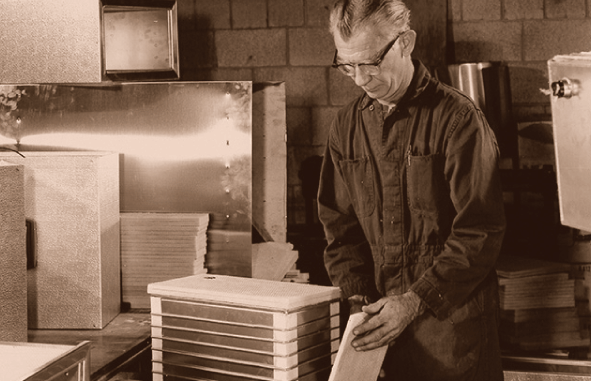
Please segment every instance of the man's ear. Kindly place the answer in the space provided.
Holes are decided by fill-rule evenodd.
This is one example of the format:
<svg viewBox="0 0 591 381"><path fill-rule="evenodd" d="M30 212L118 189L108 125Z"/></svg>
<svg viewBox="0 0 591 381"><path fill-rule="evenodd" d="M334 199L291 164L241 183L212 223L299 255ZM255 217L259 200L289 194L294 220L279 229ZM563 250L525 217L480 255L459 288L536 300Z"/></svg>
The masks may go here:
<svg viewBox="0 0 591 381"><path fill-rule="evenodd" d="M400 36L402 49L402 52L404 56L410 56L414 49L416 40L416 32L413 30L409 30L405 32L404 33L404 34Z"/></svg>

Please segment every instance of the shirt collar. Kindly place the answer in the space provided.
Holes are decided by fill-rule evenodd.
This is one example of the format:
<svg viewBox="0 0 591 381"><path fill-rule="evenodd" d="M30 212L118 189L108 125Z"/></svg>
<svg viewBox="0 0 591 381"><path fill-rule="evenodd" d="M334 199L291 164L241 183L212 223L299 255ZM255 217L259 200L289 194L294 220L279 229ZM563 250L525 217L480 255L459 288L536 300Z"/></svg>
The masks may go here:
<svg viewBox="0 0 591 381"><path fill-rule="evenodd" d="M421 95L426 89L431 80L431 75L424 65L418 60L413 60L413 64L415 69L412 80L408 87L406 92L400 101L397 105L397 109L409 102ZM378 105L380 103L376 100L371 98L365 93L362 100L359 105L360 110L365 108L372 104Z"/></svg>

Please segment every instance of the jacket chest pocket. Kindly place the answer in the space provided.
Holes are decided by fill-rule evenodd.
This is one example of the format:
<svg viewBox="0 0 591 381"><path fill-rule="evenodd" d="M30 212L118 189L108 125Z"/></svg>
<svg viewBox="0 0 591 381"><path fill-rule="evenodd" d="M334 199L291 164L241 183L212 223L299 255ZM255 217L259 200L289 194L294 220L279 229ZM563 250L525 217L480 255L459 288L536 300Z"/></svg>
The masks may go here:
<svg viewBox="0 0 591 381"><path fill-rule="evenodd" d="M343 160L338 162L345 181L352 204L358 217L366 217L372 214L375 208L374 179L373 167L369 157L359 158L361 159L349 160Z"/></svg>
<svg viewBox="0 0 591 381"><path fill-rule="evenodd" d="M407 166L407 191L409 208L413 213L435 217L439 214L439 210L449 195L449 188L445 180L444 171L444 161L442 155L437 154L422 156L410 156L408 159L409 166Z"/></svg>

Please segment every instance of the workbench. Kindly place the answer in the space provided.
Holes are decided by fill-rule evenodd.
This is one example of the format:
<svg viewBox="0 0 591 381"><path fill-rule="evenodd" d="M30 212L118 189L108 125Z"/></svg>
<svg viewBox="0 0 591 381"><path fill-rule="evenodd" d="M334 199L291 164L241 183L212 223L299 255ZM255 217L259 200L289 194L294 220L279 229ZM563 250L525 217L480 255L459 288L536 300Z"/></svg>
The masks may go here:
<svg viewBox="0 0 591 381"><path fill-rule="evenodd" d="M40 343L70 345L76 345L83 341L91 342L90 359L90 381L109 381L119 373L132 368L134 372L142 375L141 379L149 380L151 369L151 343L150 312L126 312L118 315L104 328L100 330L28 330L28 343Z"/></svg>

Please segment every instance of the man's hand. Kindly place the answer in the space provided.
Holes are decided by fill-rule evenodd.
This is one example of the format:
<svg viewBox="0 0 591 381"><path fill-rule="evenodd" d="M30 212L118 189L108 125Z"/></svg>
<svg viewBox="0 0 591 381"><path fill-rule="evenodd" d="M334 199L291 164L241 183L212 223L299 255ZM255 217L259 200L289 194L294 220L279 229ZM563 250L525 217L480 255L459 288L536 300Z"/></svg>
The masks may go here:
<svg viewBox="0 0 591 381"><path fill-rule="evenodd" d="M353 332L357 337L352 343L356 350L361 351L369 350L386 345L392 345L394 341L415 318L424 312L426 307L418 295L412 291L405 293L406 294L383 297L375 303L363 307L361 310L371 316L368 320L356 327Z"/></svg>

